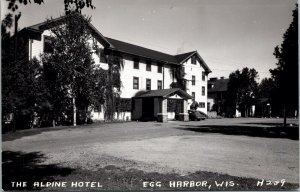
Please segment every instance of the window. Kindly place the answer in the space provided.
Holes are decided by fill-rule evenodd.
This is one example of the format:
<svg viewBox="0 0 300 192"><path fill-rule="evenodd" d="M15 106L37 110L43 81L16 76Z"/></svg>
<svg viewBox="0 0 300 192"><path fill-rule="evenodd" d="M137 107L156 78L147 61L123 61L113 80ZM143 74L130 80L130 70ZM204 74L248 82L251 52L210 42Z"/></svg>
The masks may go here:
<svg viewBox="0 0 300 192"><path fill-rule="evenodd" d="M192 98L193 96L192 100L195 101L195 92L192 92Z"/></svg>
<svg viewBox="0 0 300 192"><path fill-rule="evenodd" d="M94 112L102 112L101 109L101 105L97 105L96 107L95 105Z"/></svg>
<svg viewBox="0 0 300 192"><path fill-rule="evenodd" d="M151 90L151 79L146 79L146 90Z"/></svg>
<svg viewBox="0 0 300 192"><path fill-rule="evenodd" d="M205 81L205 72L203 70L202 75L202 81Z"/></svg>
<svg viewBox="0 0 300 192"><path fill-rule="evenodd" d="M205 88L206 87L202 86L202 96L205 96Z"/></svg>
<svg viewBox="0 0 300 192"><path fill-rule="evenodd" d="M162 73L162 66L160 65L158 65L158 73Z"/></svg>
<svg viewBox="0 0 300 192"><path fill-rule="evenodd" d="M100 49L100 56L99 54L100 58L100 62L103 63L107 63L107 61L106 57L104 53L104 49Z"/></svg>
<svg viewBox="0 0 300 192"><path fill-rule="evenodd" d="M139 69L139 60L135 59L134 62L134 69Z"/></svg>
<svg viewBox="0 0 300 192"><path fill-rule="evenodd" d="M205 102L199 102L199 108L205 108Z"/></svg>
<svg viewBox="0 0 300 192"><path fill-rule="evenodd" d="M193 74L192 79L192 85L195 85L196 82L195 77Z"/></svg>
<svg viewBox="0 0 300 192"><path fill-rule="evenodd" d="M194 56L191 57L191 62L192 64L196 64L196 57Z"/></svg>
<svg viewBox="0 0 300 192"><path fill-rule="evenodd" d="M49 36L44 35L44 53L52 53L53 51L53 47L51 45L51 37Z"/></svg>
<svg viewBox="0 0 300 192"><path fill-rule="evenodd" d="M137 77L133 77L133 89L139 89L139 78Z"/></svg>
<svg viewBox="0 0 300 192"><path fill-rule="evenodd" d="M162 82L163 81L159 80L157 82L157 89L160 90L162 89Z"/></svg>
<svg viewBox="0 0 300 192"><path fill-rule="evenodd" d="M146 71L151 71L151 62L147 62L146 65Z"/></svg>

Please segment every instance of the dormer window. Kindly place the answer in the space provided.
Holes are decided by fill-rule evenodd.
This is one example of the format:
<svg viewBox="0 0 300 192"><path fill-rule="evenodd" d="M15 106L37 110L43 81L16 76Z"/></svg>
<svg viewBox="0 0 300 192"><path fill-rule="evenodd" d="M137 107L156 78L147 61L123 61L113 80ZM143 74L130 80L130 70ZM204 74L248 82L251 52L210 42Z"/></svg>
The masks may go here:
<svg viewBox="0 0 300 192"><path fill-rule="evenodd" d="M148 61L146 64L146 71L151 71L151 62Z"/></svg>
<svg viewBox="0 0 300 192"><path fill-rule="evenodd" d="M134 69L139 69L139 61L140 60L136 59L134 61Z"/></svg>
<svg viewBox="0 0 300 192"><path fill-rule="evenodd" d="M191 58L191 64L196 64L196 58L197 57L193 56Z"/></svg>

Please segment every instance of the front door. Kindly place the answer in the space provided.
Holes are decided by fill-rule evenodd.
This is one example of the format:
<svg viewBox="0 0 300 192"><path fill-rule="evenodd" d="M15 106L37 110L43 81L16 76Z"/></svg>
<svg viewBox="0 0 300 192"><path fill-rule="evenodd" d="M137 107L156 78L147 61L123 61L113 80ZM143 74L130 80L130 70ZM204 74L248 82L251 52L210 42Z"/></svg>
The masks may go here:
<svg viewBox="0 0 300 192"><path fill-rule="evenodd" d="M155 120L154 115L154 98L143 98L142 105L142 119L145 121L150 121Z"/></svg>

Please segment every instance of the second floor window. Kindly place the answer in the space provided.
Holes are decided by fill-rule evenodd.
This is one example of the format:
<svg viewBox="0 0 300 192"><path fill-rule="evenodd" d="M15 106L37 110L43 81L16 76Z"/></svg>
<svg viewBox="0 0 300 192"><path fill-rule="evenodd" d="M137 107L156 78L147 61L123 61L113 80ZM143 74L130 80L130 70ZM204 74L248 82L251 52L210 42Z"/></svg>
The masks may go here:
<svg viewBox="0 0 300 192"><path fill-rule="evenodd" d="M203 70L202 75L202 81L205 81L205 72Z"/></svg>
<svg viewBox="0 0 300 192"><path fill-rule="evenodd" d="M194 74L192 77L192 85L195 85L196 84L196 80Z"/></svg>
<svg viewBox="0 0 300 192"><path fill-rule="evenodd" d="M151 90L151 79L146 79L146 90Z"/></svg>
<svg viewBox="0 0 300 192"><path fill-rule="evenodd" d="M193 96L192 100L195 101L195 92L192 92L192 98Z"/></svg>
<svg viewBox="0 0 300 192"><path fill-rule="evenodd" d="M202 86L202 96L205 96L205 88L206 87Z"/></svg>
<svg viewBox="0 0 300 192"><path fill-rule="evenodd" d="M162 89L162 82L163 81L159 80L157 82L157 89L160 90Z"/></svg>
<svg viewBox="0 0 300 192"><path fill-rule="evenodd" d="M193 56L191 58L191 64L196 64L196 58L197 57Z"/></svg>
<svg viewBox="0 0 300 192"><path fill-rule="evenodd" d="M139 89L139 78L137 77L133 77L133 89Z"/></svg>
<svg viewBox="0 0 300 192"><path fill-rule="evenodd" d="M139 60L134 60L134 69L139 69Z"/></svg>
<svg viewBox="0 0 300 192"><path fill-rule="evenodd" d="M146 65L146 71L151 71L151 62L147 62Z"/></svg>

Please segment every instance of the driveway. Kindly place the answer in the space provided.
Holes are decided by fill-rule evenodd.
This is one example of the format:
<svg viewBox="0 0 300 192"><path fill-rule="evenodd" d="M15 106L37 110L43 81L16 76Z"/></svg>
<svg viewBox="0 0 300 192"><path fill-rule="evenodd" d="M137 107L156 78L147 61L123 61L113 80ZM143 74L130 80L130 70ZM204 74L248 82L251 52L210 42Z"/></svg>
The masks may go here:
<svg viewBox="0 0 300 192"><path fill-rule="evenodd" d="M63 166L93 170L97 167L103 167L109 165L114 165L127 168L134 168L146 171L156 171L162 173L176 172L182 175L199 171L217 172L234 176L261 179L279 180L284 179L290 183L299 183L299 156L298 121L290 118L287 122L292 125L287 128L278 127L283 119L237 118L235 119L210 119L198 122L170 122L166 123L148 122L136 122L105 124L95 124L73 128L53 129L49 131L42 131L35 134L26 134L35 131L29 130L23 131L26 136L14 139L7 140L8 135L4 135L2 146L4 151L22 152L26 153L35 152L42 152L46 157L40 164L59 164Z"/></svg>

